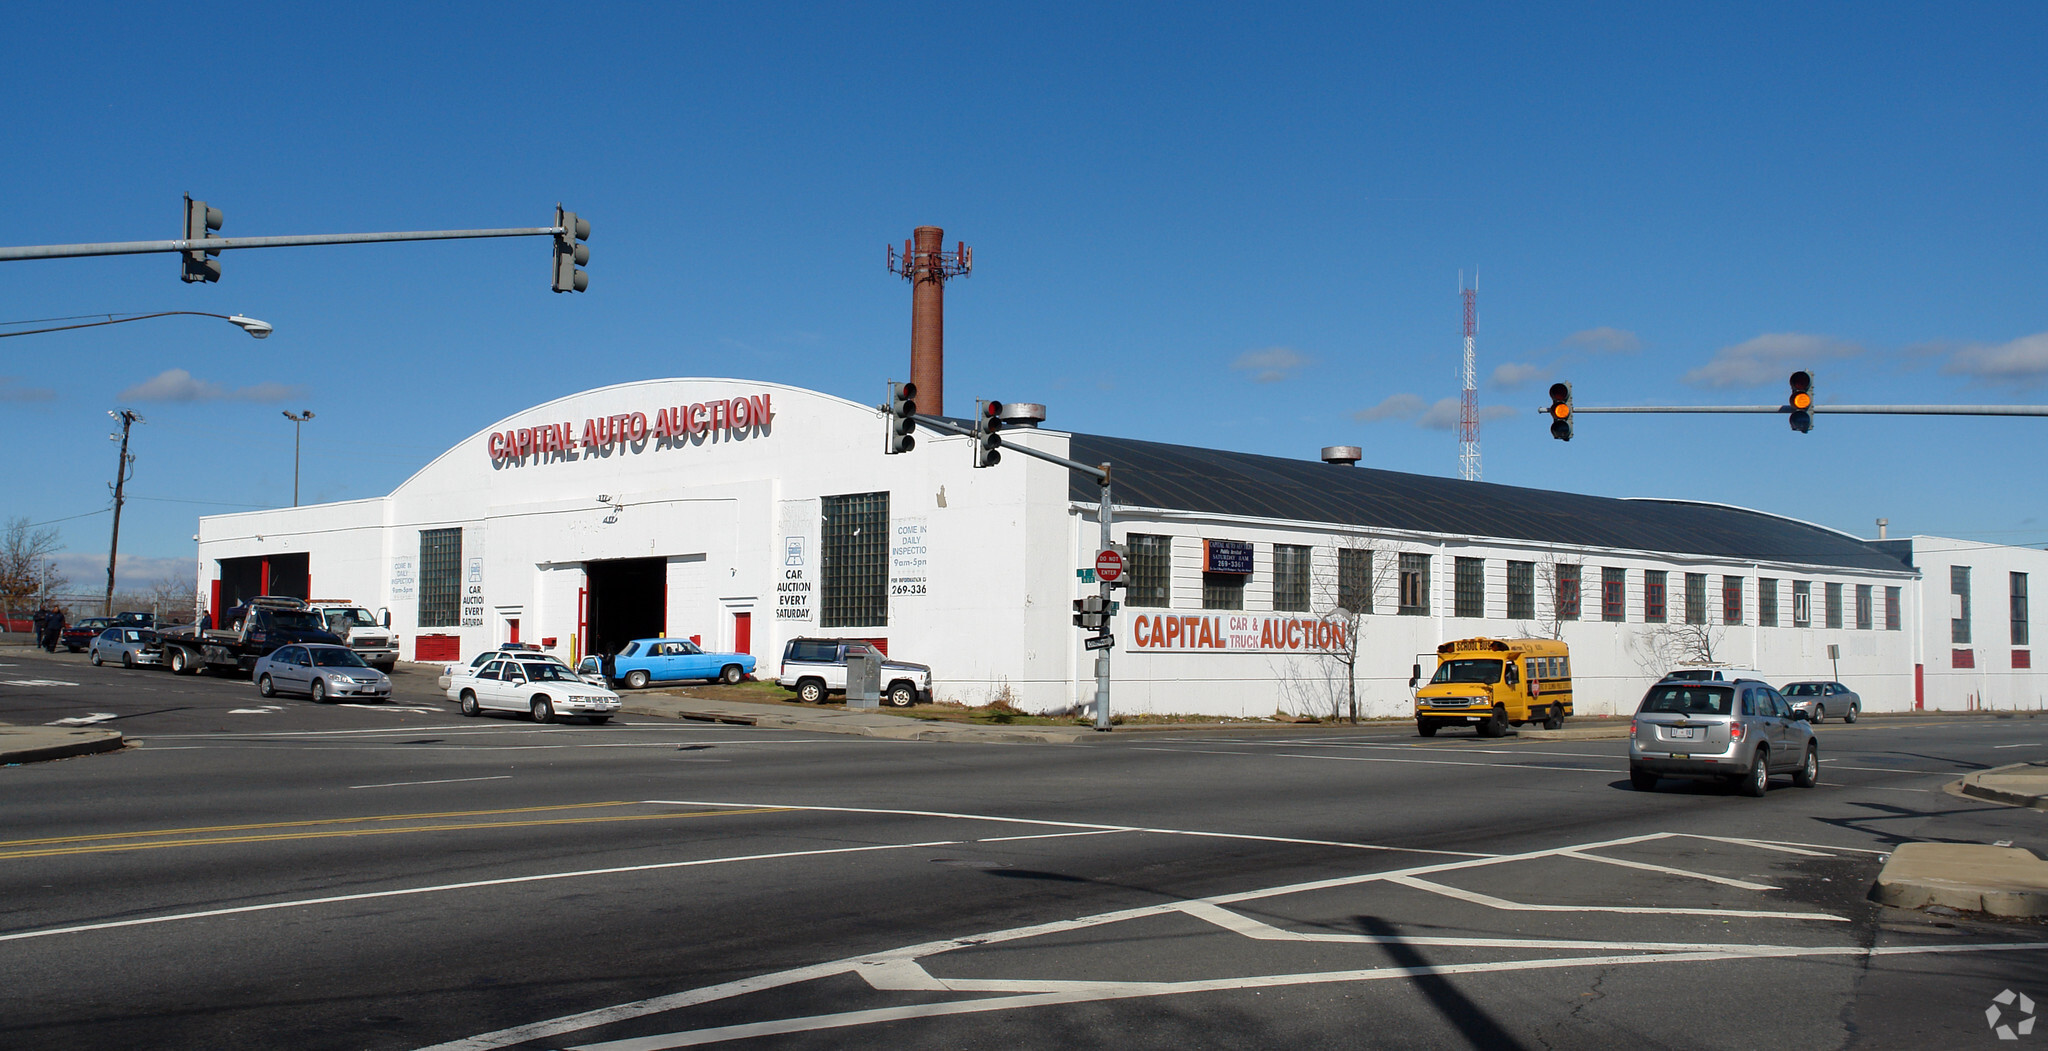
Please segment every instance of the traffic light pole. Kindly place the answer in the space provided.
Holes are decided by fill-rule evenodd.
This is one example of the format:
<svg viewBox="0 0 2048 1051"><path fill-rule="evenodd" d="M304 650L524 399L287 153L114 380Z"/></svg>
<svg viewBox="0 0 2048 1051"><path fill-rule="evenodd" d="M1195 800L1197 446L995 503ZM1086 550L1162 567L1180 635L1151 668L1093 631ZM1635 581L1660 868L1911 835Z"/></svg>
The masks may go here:
<svg viewBox="0 0 2048 1051"><path fill-rule="evenodd" d="M1094 466L1023 445L1006 444L1001 448L1059 465L1093 478L1100 487L1099 521L1100 525L1100 550L1112 547L1112 465L1107 462ZM1097 651L1096 665L1095 731L1110 731L1110 655L1113 648L1106 646ZM917 422L934 430L977 439L977 432L936 417L916 415ZM1099 593L1106 611L1111 607L1112 583L1098 578ZM1103 632L1108 633L1106 618Z"/></svg>

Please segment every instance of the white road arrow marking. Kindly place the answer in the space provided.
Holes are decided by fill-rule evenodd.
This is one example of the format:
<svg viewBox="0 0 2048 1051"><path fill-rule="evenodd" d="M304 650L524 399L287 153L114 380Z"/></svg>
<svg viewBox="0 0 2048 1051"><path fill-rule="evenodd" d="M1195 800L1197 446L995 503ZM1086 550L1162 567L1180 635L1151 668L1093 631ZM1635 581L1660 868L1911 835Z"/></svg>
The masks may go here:
<svg viewBox="0 0 2048 1051"><path fill-rule="evenodd" d="M87 716L63 718L47 724L52 725L77 727L86 726L115 719L119 717L116 713L94 713Z"/></svg>

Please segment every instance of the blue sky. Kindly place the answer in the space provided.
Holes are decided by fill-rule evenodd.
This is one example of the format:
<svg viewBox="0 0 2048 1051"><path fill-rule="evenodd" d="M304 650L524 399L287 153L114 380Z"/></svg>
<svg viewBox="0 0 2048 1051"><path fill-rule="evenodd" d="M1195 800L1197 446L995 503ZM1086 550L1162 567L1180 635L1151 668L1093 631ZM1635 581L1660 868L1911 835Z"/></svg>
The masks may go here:
<svg viewBox="0 0 2048 1051"><path fill-rule="evenodd" d="M1330 443L1363 445L1369 466L1455 477L1460 270L1478 273L1485 480L1609 495L1679 496L1752 506L1871 536L1881 515L1893 530L2048 544L2047 421L1825 416L1804 436L1772 416L1584 416L1573 443L1553 442L1535 411L1550 379L1570 379L1581 405L1779 403L1792 367L1814 370L1821 403L2048 402L2047 80L2038 64L2048 13L2041 5L1377 6L439 5L13 5L1 16L12 44L8 244L176 237L185 191L224 210L228 235L546 225L558 200L593 223L589 293L551 295L545 239L227 251L219 285L185 285L171 255L3 263L0 321L177 309L250 314L278 327L262 343L210 318L169 318L0 343L0 410L17 452L0 463L5 516L58 523L75 583L103 574L113 458L107 409L138 409L123 582L189 567L198 514L291 502L293 410L308 410L301 479L305 502L379 496L462 437L526 406L597 385L668 375L730 375L797 384L872 403L907 369L909 289L884 269L884 248L926 223L976 247L976 271L948 292L948 409L977 397L1046 402L1058 427L1306 458Z"/></svg>

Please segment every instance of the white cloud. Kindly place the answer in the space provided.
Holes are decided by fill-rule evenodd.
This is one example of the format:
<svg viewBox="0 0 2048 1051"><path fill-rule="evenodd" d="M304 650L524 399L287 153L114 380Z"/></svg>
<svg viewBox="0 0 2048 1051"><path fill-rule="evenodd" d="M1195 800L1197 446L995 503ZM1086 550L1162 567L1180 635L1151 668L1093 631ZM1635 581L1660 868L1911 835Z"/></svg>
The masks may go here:
<svg viewBox="0 0 2048 1051"><path fill-rule="evenodd" d="M55 401L55 391L49 388L22 386L18 378L9 376L0 376L0 402L22 403Z"/></svg>
<svg viewBox="0 0 2048 1051"><path fill-rule="evenodd" d="M1431 405L1416 422L1418 426L1427 429L1446 430L1454 428L1459 424L1462 412L1460 398L1443 398Z"/></svg>
<svg viewBox="0 0 2048 1051"><path fill-rule="evenodd" d="M169 369L148 380L130 387L118 394L119 400L154 402L194 402L225 401L276 402L304 396L306 391L304 387L271 382L260 383L232 390L218 383L197 379L184 369Z"/></svg>
<svg viewBox="0 0 2048 1051"><path fill-rule="evenodd" d="M1821 361L1854 357L1862 353L1862 347L1826 336L1798 333L1765 333L1745 342L1721 348L1706 365L1687 372L1682 380L1689 385L1716 388L1763 386L1784 381L1793 369L1809 367Z"/></svg>
<svg viewBox="0 0 2048 1051"><path fill-rule="evenodd" d="M1251 371L1253 382L1270 383L1290 379L1300 368L1313 363L1314 359L1290 347L1275 346L1243 353L1230 365L1234 370Z"/></svg>
<svg viewBox="0 0 2048 1051"><path fill-rule="evenodd" d="M1547 377L1549 369L1530 363L1507 362L1496 366L1489 377L1488 386L1505 390L1514 390Z"/></svg>
<svg viewBox="0 0 2048 1051"><path fill-rule="evenodd" d="M1634 332L1606 326L1600 326L1571 334L1561 341L1563 345L1596 353L1631 353L1641 349L1641 341Z"/></svg>
<svg viewBox="0 0 2048 1051"><path fill-rule="evenodd" d="M1985 383L2031 387L2048 381L2048 331L2025 337L1997 346L1973 345L1960 348L1942 367L1943 373L1967 376Z"/></svg>
<svg viewBox="0 0 2048 1051"><path fill-rule="evenodd" d="M1524 411L1507 406L1491 405L1479 407L1479 418L1483 422L1506 419L1522 415Z"/></svg>
<svg viewBox="0 0 2048 1051"><path fill-rule="evenodd" d="M1414 417L1423 411L1424 403L1418 396L1408 393L1392 394L1375 406L1354 412L1352 418L1359 422L1375 422L1392 419L1406 419Z"/></svg>

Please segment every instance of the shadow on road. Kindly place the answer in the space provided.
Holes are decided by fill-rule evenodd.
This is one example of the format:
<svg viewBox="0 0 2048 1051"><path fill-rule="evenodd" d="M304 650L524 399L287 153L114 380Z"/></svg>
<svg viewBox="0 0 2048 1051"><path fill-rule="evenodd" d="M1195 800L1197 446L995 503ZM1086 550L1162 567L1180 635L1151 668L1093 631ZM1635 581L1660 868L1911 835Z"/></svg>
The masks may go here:
<svg viewBox="0 0 2048 1051"><path fill-rule="evenodd" d="M1413 976L1414 987L1447 1022L1461 1033L1472 1047L1494 1049L1519 1049L1525 1046L1491 1018L1483 1007L1462 993L1445 976L1424 972ZM1425 968L1432 965L1417 949L1400 940L1393 926L1373 916L1358 916L1353 919L1361 932L1390 939L1381 945L1400 966L1413 968Z"/></svg>

